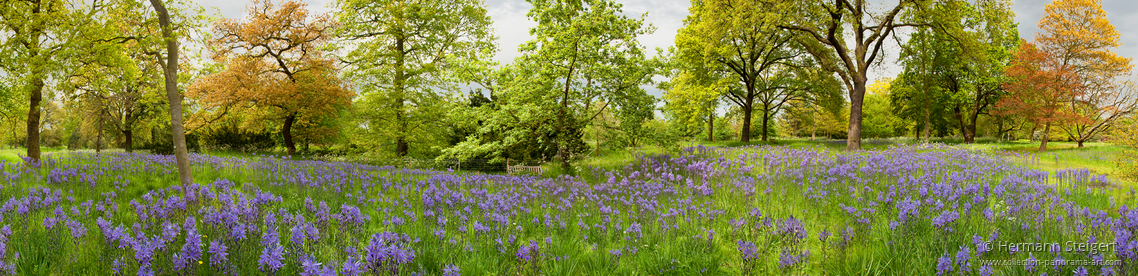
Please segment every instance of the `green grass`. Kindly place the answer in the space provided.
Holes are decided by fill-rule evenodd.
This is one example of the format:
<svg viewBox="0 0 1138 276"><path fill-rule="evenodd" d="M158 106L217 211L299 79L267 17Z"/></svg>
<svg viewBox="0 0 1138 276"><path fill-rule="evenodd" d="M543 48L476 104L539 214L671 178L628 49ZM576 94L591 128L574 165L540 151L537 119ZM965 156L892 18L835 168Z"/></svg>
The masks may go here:
<svg viewBox="0 0 1138 276"><path fill-rule="evenodd" d="M864 274L933 275L937 256L971 243L972 234L986 235L997 229L1010 241L1056 241L1086 238L1072 234L1074 225L1087 219L1071 217L1064 223L1039 225L1025 231L1018 222L999 217L993 222L979 213L985 208L1007 210L1003 200L993 195L962 215L953 232L931 226L930 218L959 206L939 210L926 206L920 219L907 222L895 231L887 224L899 216L892 205L871 203L878 193L907 178L934 171L939 182L972 166L999 167L1004 161L986 155L971 161L950 159L975 157L971 155L934 155L951 149L924 149L916 151L847 153L831 142L785 141L785 147L737 148L683 154L654 146L577 161L575 168L610 168L617 178L615 183L582 169L580 179L522 181L483 177L472 173L457 174L390 171L346 171L352 185L340 185L341 170L255 158L253 166L217 169L200 162L193 173L200 184L223 178L237 184L232 191L270 192L283 198L283 202L266 204L267 211L283 209L315 219L304 205L304 197L327 202L335 213L342 204L357 204L373 219L361 233L345 232L334 226L322 231L324 243L305 248L323 262L344 261L343 245L363 246L370 233L394 231L420 238L415 264L433 276L446 264L460 265L464 274L529 275L696 275L707 269L707 274L738 275L748 271L760 276L787 273L777 265L780 252L787 247L811 250L810 262L789 272L810 275L859 275ZM106 275L109 268L107 256L125 256L131 261L131 251L119 252L104 244L92 217L74 217L87 223L87 238L71 239L64 230L47 231L40 223L51 211L41 209L28 216L6 216L6 223L20 224L8 247L21 253L19 275ZM105 167L96 189L90 189L80 180L46 184L32 178L19 178L16 187L46 186L78 199L73 205L88 199L110 200L119 205L114 221L129 226L140 220L129 203L147 193L171 187L178 181L168 166L152 171L131 171L145 166L146 161L113 161L106 155L100 159L64 159L55 165L62 169L92 165ZM944 170L927 171L927 167L908 168L899 175L880 173L859 174L855 180L829 172L844 165L862 169L874 162L843 163L836 156L858 158L877 154L887 161L931 153L915 163L942 166ZM524 198L507 227L494 233L475 234L469 224L454 224L461 215L487 222L482 198L494 195L509 195L494 204L508 204L506 198ZM729 160L746 153L745 163L716 163L725 175L686 169L688 164L673 164L659 172L635 158L657 154L691 157L706 161ZM753 207L777 221L793 216L803 221L808 234L804 241L789 242L769 229L757 226L761 221L750 213ZM1109 198L1128 205L1135 199L1097 191L1065 195L1055 191L1056 199L1117 215ZM435 238L436 218L421 217L418 221L396 225L385 222L391 215L422 214L429 198L436 198L435 208L446 208L445 239ZM241 275L258 275L259 234L252 234L243 251L230 251ZM514 256L518 243L540 242L544 254L567 257L569 261L542 260L535 266L521 264ZM1080 159L1077 164L1094 164L1090 157L1108 153L1112 146L1097 144L1087 149L1054 151L1062 159ZM627 227L632 221L643 224L644 238L632 238L625 232L583 225L607 224L609 219ZM1003 169L963 179L969 184L997 184L1015 171ZM749 263L742 260L737 243L740 239L758 244L763 255ZM1025 146L1017 143L991 143L968 146L977 151L999 152ZM872 223L864 224L838 206L852 206L862 210L873 210ZM663 180L662 173L678 175L699 185L704 181L715 190L707 195L683 181ZM531 221L547 214L560 214L567 227L550 227ZM228 229L200 225L206 242L226 235ZM160 263L168 264L182 243L180 236L161 253ZM837 247L838 233L847 226L854 230L852 245ZM174 222L201 214L197 208L168 214ZM502 250L494 239L514 235L521 241ZM609 251L637 246L641 253L616 258ZM832 196L822 199L806 198L808 189L831 191ZM674 192L651 193L648 183L674 187ZM1028 275L1021 267L1001 269L997 275ZM602 216L598 202L620 211L620 215ZM298 274L299 267L293 260L280 275ZM795 155L800 147L817 148L817 155ZM27 195L7 184L4 197ZM584 190L597 198L566 193L561 188ZM645 210L638 200L656 201L654 212ZM824 229L835 233L827 243L816 236ZM744 227L731 226L727 219L747 219ZM199 275L217 274L216 270L203 266L197 270ZM361 199L361 182L375 184ZM685 210L683 215L659 216L670 209ZM288 243L289 228L281 228L281 244ZM918 198L915 187L909 185L907 196L897 198ZM243 155L222 152L228 163ZM1044 209L1015 215L1023 217L1049 212ZM221 207L227 204L210 200L201 206ZM569 211L558 211L565 201L574 203ZM989 258L1024 258L1001 253ZM802 168L807 176L797 180L793 175ZM1044 166L1023 160L1012 165ZM663 232L661 221L677 227ZM708 229L715 229L714 239L707 240ZM545 237L553 237L552 246L543 243ZM45 174L55 168L43 167L39 173ZM114 197L103 196L108 191L118 192ZM401 272L419 270L411 265ZM155 225L145 225L154 234ZM462 248L470 243L472 252ZM455 199L477 197L471 201Z"/></svg>

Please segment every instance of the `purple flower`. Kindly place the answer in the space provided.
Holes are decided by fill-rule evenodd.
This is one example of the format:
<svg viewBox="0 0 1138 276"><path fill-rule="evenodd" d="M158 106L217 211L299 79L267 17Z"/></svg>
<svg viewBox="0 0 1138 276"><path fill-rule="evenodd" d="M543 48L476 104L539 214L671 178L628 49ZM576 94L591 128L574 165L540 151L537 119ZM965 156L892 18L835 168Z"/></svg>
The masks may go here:
<svg viewBox="0 0 1138 276"><path fill-rule="evenodd" d="M956 256L956 264L960 269L961 272L970 272L970 262L971 256L969 251L969 247L965 246L961 246Z"/></svg>
<svg viewBox="0 0 1138 276"><path fill-rule="evenodd" d="M201 238L196 228L196 220L192 217L187 217L185 222L186 234L185 242L183 245L182 251L184 255L183 257L189 260L191 264L194 262L199 261L201 257Z"/></svg>
<svg viewBox="0 0 1138 276"><path fill-rule="evenodd" d="M322 263L316 262L312 256L305 256L301 258L301 265L302 271L300 275L305 276L318 276L321 271Z"/></svg>
<svg viewBox="0 0 1138 276"><path fill-rule="evenodd" d="M1079 276L1087 276L1089 273L1087 269L1085 267L1081 266L1079 267L1073 271L1074 275Z"/></svg>
<svg viewBox="0 0 1138 276"><path fill-rule="evenodd" d="M271 212L266 215L266 223L268 226L263 235L262 242L263 249L258 262L258 267L262 272L274 273L282 267L284 258L283 253L283 249L279 241L276 227L269 223L268 223L272 213Z"/></svg>
<svg viewBox="0 0 1138 276"><path fill-rule="evenodd" d="M1035 258L1031 252L1029 252L1029 257L1025 260L1024 264L1025 266L1025 270L1031 272L1035 270L1037 263L1038 265L1038 260Z"/></svg>
<svg viewBox="0 0 1138 276"><path fill-rule="evenodd" d="M344 262L341 269L345 276L357 276L363 274L363 270L362 265L358 258L353 254L348 256L348 260Z"/></svg>
<svg viewBox="0 0 1138 276"><path fill-rule="evenodd" d="M982 276L991 276L993 273L993 266L990 264L985 264L979 268L979 274Z"/></svg>
<svg viewBox="0 0 1138 276"><path fill-rule="evenodd" d="M456 266L452 264L448 264L444 267L443 272L444 272L443 276L461 276L460 271L460 269Z"/></svg>
<svg viewBox="0 0 1138 276"><path fill-rule="evenodd" d="M953 269L953 265L952 258L947 253L940 257L937 261L937 266L936 268L938 276L951 274Z"/></svg>
<svg viewBox="0 0 1138 276"><path fill-rule="evenodd" d="M539 253L540 248L536 241L530 241L532 242L528 245L520 247L515 255L517 259L525 261L530 261L534 259Z"/></svg>
<svg viewBox="0 0 1138 276"><path fill-rule="evenodd" d="M748 261L757 257L757 252L758 250L755 244L750 242L746 242L741 240L736 243L738 243L740 254L742 252L744 261Z"/></svg>
<svg viewBox="0 0 1138 276"><path fill-rule="evenodd" d="M226 245L218 240L215 240L210 243L209 248L209 252L212 256L210 259L210 263L218 267L221 267L223 263L227 261L228 254Z"/></svg>
<svg viewBox="0 0 1138 276"><path fill-rule="evenodd" d="M785 238L789 238L793 241L801 240L806 237L806 231L802 222L792 216L791 216L785 220L779 225L778 233Z"/></svg>

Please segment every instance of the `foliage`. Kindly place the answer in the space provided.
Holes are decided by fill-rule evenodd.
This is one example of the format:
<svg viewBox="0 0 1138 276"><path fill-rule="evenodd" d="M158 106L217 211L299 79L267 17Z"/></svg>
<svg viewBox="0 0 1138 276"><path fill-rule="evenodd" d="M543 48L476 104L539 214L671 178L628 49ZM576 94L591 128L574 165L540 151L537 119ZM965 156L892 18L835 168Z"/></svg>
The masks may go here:
<svg viewBox="0 0 1138 276"><path fill-rule="evenodd" d="M1118 127L1114 128L1109 134L1107 140L1111 143L1125 147L1126 149L1115 157L1117 169L1122 175L1138 181L1138 118L1132 117L1126 120L1122 120L1117 123Z"/></svg>
<svg viewBox="0 0 1138 276"><path fill-rule="evenodd" d="M801 50L791 33L778 29L776 25L784 16L768 1L759 0L740 2L713 0L709 1L693 1L691 13L685 21L685 25L676 36L677 60L686 65L687 78L698 78L703 84L688 84L676 93L697 95L687 100L701 100L699 95L712 96L720 94L743 110L741 141L746 142L751 139L752 113L757 108L762 113L760 134L763 141L767 141L771 121L785 103L797 99L806 90L795 78L793 67L799 66ZM703 102L695 102L697 107Z"/></svg>
<svg viewBox="0 0 1138 276"><path fill-rule="evenodd" d="M1056 58L1062 65L1070 67L1072 74L1078 77L1080 89L1069 93L1070 110L1078 119L1057 125L1080 144L1112 128L1114 122L1134 112L1138 105L1138 96L1134 93L1132 84L1127 81L1133 69L1130 58L1122 57L1110 50L1121 46L1120 35L1109 21L1100 0L1057 0L1045 6L1045 13L1039 24L1041 31L1036 37L1036 42L1040 50L1048 53Z"/></svg>
<svg viewBox="0 0 1138 276"><path fill-rule="evenodd" d="M866 96L865 109L865 128L863 134L868 137L877 138L884 138L897 136L904 133L907 129L903 121L895 115L889 101L891 91L890 84L892 80L887 78L876 81L867 87L868 92Z"/></svg>
<svg viewBox="0 0 1138 276"><path fill-rule="evenodd" d="M41 109L49 79L65 77L70 68L65 65L68 57L85 50L79 42L81 36L100 6L98 0L93 0L90 5L82 1L46 0L33 0L29 1L5 1L0 7L0 52L6 53L0 56L0 69L10 88L20 95L28 95L27 129L26 127L27 156L38 161L41 156L40 141L40 131Z"/></svg>
<svg viewBox="0 0 1138 276"><path fill-rule="evenodd" d="M170 127L158 128L155 132L163 134L156 136L143 145L143 149L149 150L150 153L162 155L174 155L175 153L174 143L172 135L163 135L171 132ZM185 141L187 149L187 152L201 152L201 139L198 133L190 133L185 135Z"/></svg>
<svg viewBox="0 0 1138 276"><path fill-rule="evenodd" d="M573 155L581 153L585 148L582 140L583 130L604 111L611 108L623 122L641 122L650 116L652 99L641 86L650 83L659 62L647 59L636 37L650 32L652 28L643 24L643 18L635 19L622 15L621 5L609 0L558 1L534 0L527 16L538 23L530 32L534 37L518 48L523 54L514 61L513 67L480 72L493 82L482 82L491 92L492 104L480 108L481 125L478 132L456 146L446 150L448 155L466 159L476 155L489 154L496 159L506 158L511 147L534 141L544 149L554 149L563 168L567 168Z"/></svg>
<svg viewBox="0 0 1138 276"><path fill-rule="evenodd" d="M897 78L898 94L890 99L898 114L907 120L917 122L920 131L928 130L925 136L930 135L933 128L942 129L950 125L959 132L966 142L974 141L981 115L989 114L990 107L1005 94L1001 86L1007 79L1003 72L1011 57L1011 53L1020 41L1010 1L1004 0L976 1L943 0L935 1L929 10L913 10L906 14L907 20L924 23L902 47L901 56L904 72Z"/></svg>
<svg viewBox="0 0 1138 276"><path fill-rule="evenodd" d="M412 143L425 149L440 145L438 137L445 137L450 124L445 121L448 110L456 108L461 99L454 93L463 79L462 71L483 59L487 59L496 50L490 20L482 0L454 0L382 1L338 0L336 18L342 26L336 34L346 42L338 47L350 49L344 58L350 67L346 75L361 93L356 114L360 122L367 125L365 139L394 145L395 156L407 156Z"/></svg>
<svg viewBox="0 0 1138 276"><path fill-rule="evenodd" d="M338 76L338 68L326 44L330 41L335 24L328 16L318 15L310 19L308 10L303 3L288 1L278 6L267 0L254 2L246 22L223 18L214 24L213 32L217 37L208 42L214 49L213 60L227 65L224 71L201 78L190 87L187 95L199 99L206 111L196 119L195 124L207 124L231 113L245 113L248 118L265 122L252 128L261 129L270 125L279 125L285 146L289 155L296 151L292 130L294 126L336 128L318 123L327 117L339 115L339 111L347 107L353 94Z"/></svg>
<svg viewBox="0 0 1138 276"><path fill-rule="evenodd" d="M1060 125L1078 120L1086 120L1067 108L1069 101L1083 89L1082 82L1072 67L1065 64L1055 56L1047 52L1039 50L1034 44L1024 41L1016 52L1012 64L1005 70L1011 81L1005 85L1005 89L1009 92L1009 96L1002 99L997 103L997 107L1002 114L1013 114L1027 118L1036 125L1044 125L1044 133L1040 147L1040 151L1046 150L1046 146L1052 126Z"/></svg>
<svg viewBox="0 0 1138 276"><path fill-rule="evenodd" d="M778 4L777 9L787 15L778 24L779 28L796 32L804 36L799 41L807 52L817 60L822 68L839 76L845 85L850 103L849 125L847 137L847 149L856 150L861 148L863 104L870 67L879 61L884 43L897 28L911 26L915 23L903 22L899 16L902 12L923 7L926 1L912 0L901 0L891 7L887 7L879 14L868 8L869 3L865 1L856 1L852 3L848 1L772 1ZM854 38L851 44L847 42L847 38Z"/></svg>
<svg viewBox="0 0 1138 276"><path fill-rule="evenodd" d="M276 142L273 139L274 134L270 131L253 131L240 128L232 124L225 124L220 126L211 128L205 131L201 132L201 142L205 145L212 147L221 149L244 150L249 150L270 149L276 146Z"/></svg>

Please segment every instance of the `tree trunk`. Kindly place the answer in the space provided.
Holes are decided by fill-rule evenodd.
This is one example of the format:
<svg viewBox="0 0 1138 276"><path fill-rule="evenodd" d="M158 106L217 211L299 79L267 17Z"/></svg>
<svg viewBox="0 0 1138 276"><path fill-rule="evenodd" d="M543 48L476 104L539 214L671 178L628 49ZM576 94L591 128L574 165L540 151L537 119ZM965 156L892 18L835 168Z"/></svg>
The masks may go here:
<svg viewBox="0 0 1138 276"><path fill-rule="evenodd" d="M929 142L931 138L931 111L928 104L926 104L925 112L924 131L924 139L925 143L929 143Z"/></svg>
<svg viewBox="0 0 1138 276"><path fill-rule="evenodd" d="M404 157L408 155L409 147L406 136L407 120L405 114L403 114L404 103L402 97L399 97L395 105L396 107L396 114L398 129L396 140L396 149L395 149L397 157Z"/></svg>
<svg viewBox="0 0 1138 276"><path fill-rule="evenodd" d="M556 138L558 150L558 155L561 160L562 173L572 173L569 158L568 140L569 132L569 126L567 120L567 116L569 116L569 100L571 84L577 59L577 55L574 55L567 72L564 85L563 94L561 98L560 109L558 112L558 133Z"/></svg>
<svg viewBox="0 0 1138 276"><path fill-rule="evenodd" d="M399 157L404 157L408 155L409 147L407 140L407 114L404 114L405 104L405 86L407 77L405 71L406 38L402 28L404 26L400 26L395 32L397 33L395 44L395 48L396 60L394 66L394 83L396 96L395 99L396 124L398 125L398 130L396 134L396 155Z"/></svg>
<svg viewBox="0 0 1138 276"><path fill-rule="evenodd" d="M712 112L709 116L708 121L708 141L710 142L714 141L714 137L713 132L714 131L713 122L715 115L713 110Z"/></svg>
<svg viewBox="0 0 1138 276"><path fill-rule="evenodd" d="M811 140L815 140L816 139L817 127L818 122L817 121L817 112L812 106L812 118L813 116L812 123L812 129Z"/></svg>
<svg viewBox="0 0 1138 276"><path fill-rule="evenodd" d="M178 56L178 42L172 32L168 13L162 0L150 0L158 16L163 36L166 41L167 55L164 60L159 58L163 66L165 81L165 90L170 109L172 136L177 167L184 192L186 191L185 186L193 181L186 145L182 111L182 104L183 96L179 93L177 84Z"/></svg>
<svg viewBox="0 0 1138 276"><path fill-rule="evenodd" d="M1029 140L1030 142L1034 142L1035 140L1035 136L1034 134L1038 128L1038 124L1033 124L1033 126L1030 132L1029 133Z"/></svg>
<svg viewBox="0 0 1138 276"><path fill-rule="evenodd" d="M956 115L961 131L964 141L964 143L973 143L974 133L969 131L974 131L965 120L959 105L954 108L954 115Z"/></svg>
<svg viewBox="0 0 1138 276"><path fill-rule="evenodd" d="M997 117L996 123L997 125L997 135L1001 141L1006 140L1007 140L1005 136L1005 132L1003 128L1004 122L1003 120Z"/></svg>
<svg viewBox="0 0 1138 276"><path fill-rule="evenodd" d="M296 150L291 131L292 126L295 122L297 116L295 111L285 118L285 121L283 127L282 132L287 153L288 156L292 156Z"/></svg>
<svg viewBox="0 0 1138 276"><path fill-rule="evenodd" d="M1044 133L1042 138L1040 147L1038 151L1041 152L1045 152L1046 150L1047 143L1049 139L1049 132L1051 125L1050 123L1046 123L1044 130Z"/></svg>
<svg viewBox="0 0 1138 276"><path fill-rule="evenodd" d="M18 146L17 129L16 125L18 120L13 116L12 127L12 136L13 140L12 142L13 148L14 150L18 150Z"/></svg>
<svg viewBox="0 0 1138 276"><path fill-rule="evenodd" d="M751 127L751 117L753 110L748 102L748 106L743 107L744 114L743 119L743 124L742 128L740 142L749 142L751 135L750 131Z"/></svg>
<svg viewBox="0 0 1138 276"><path fill-rule="evenodd" d="M1083 148L1084 146L1084 140L1077 140L1078 149L1079 148Z"/></svg>
<svg viewBox="0 0 1138 276"><path fill-rule="evenodd" d="M33 87L30 94L29 108L27 122L27 137L26 141L27 145L27 156L36 162L39 162L41 158L40 139L40 122L41 116L40 105L42 101L42 97L43 89L45 85L43 80L39 73L33 73L36 79L32 81Z"/></svg>
<svg viewBox="0 0 1138 276"><path fill-rule="evenodd" d="M770 112L769 105L764 103L764 106L762 122L762 131L761 135L763 143L764 142L769 142L768 132L769 116L770 118L769 113Z"/></svg>
<svg viewBox="0 0 1138 276"><path fill-rule="evenodd" d="M97 127L98 127L96 145L95 144L96 150L96 154L99 154L101 151L104 131L102 127L102 117L100 116Z"/></svg>
<svg viewBox="0 0 1138 276"><path fill-rule="evenodd" d="M862 77L854 77L854 89L850 92L851 96L850 116L849 129L847 137L847 150L861 150L861 122L863 113L862 110L866 85L866 80Z"/></svg>
<svg viewBox="0 0 1138 276"><path fill-rule="evenodd" d="M124 145L124 149L129 153L133 151L133 132L131 129L127 129L122 132L125 139Z"/></svg>

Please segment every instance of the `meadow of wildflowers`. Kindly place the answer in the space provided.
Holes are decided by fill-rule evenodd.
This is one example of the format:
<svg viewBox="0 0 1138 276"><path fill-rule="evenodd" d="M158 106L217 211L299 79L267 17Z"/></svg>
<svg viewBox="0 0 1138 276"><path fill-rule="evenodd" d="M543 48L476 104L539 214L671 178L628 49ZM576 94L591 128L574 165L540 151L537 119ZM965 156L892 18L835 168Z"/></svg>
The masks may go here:
<svg viewBox="0 0 1138 276"><path fill-rule="evenodd" d="M0 163L0 274L26 275L601 275L624 274L675 275L865 274L928 275L1138 275L1138 210L1132 191L1085 170L1035 171L1015 161L1024 159L933 144L862 152L838 152L815 148L767 147L723 148L694 147L674 155L642 156L618 171L593 170L580 176L548 178L402 169L355 164L291 160L267 157L245 158L192 157L197 183L177 186L172 157L142 154L56 154L39 163Z"/></svg>

